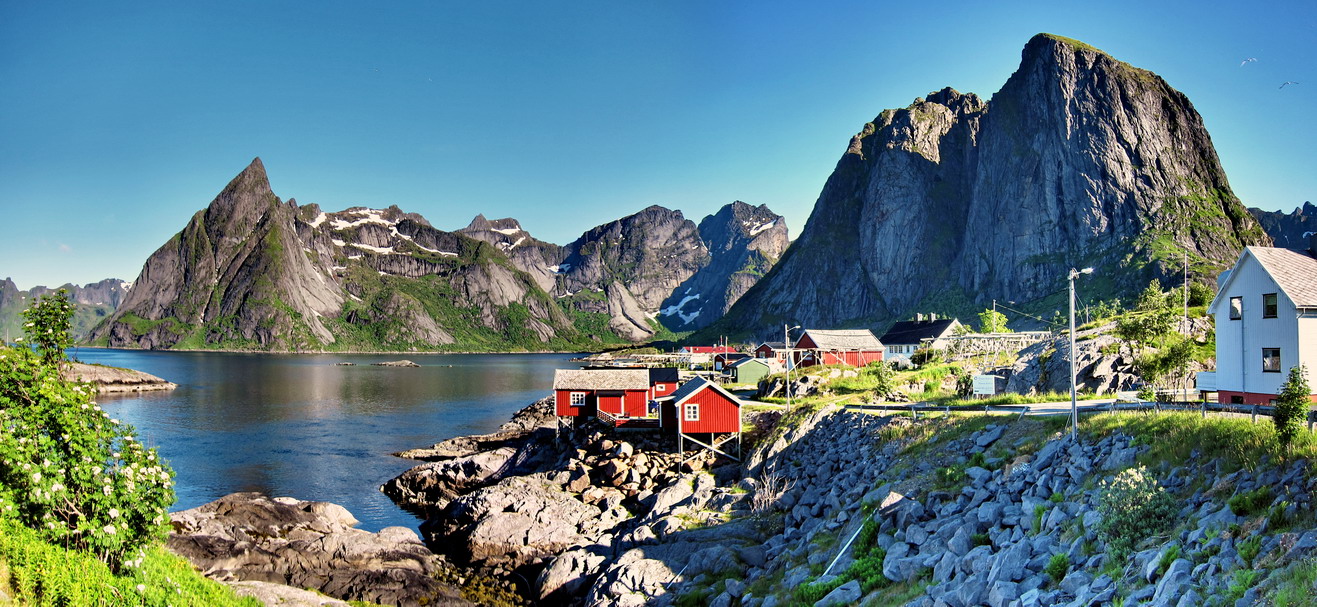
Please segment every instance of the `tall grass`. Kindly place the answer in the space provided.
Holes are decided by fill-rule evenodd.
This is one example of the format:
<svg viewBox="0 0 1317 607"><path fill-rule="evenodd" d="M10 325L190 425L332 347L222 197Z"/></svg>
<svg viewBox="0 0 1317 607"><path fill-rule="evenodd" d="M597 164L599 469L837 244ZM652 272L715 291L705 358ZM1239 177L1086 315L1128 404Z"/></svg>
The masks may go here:
<svg viewBox="0 0 1317 607"><path fill-rule="evenodd" d="M1149 445L1150 449L1141 456L1140 460L1149 464L1164 460L1179 463L1187 462L1191 453L1197 449L1200 462L1219 457L1231 468L1254 468L1265 455L1273 461L1291 461L1295 459L1317 457L1317 436L1303 429L1287 449L1282 447L1276 438L1274 426L1269 419L1261 418L1254 424L1246 417L1210 415L1204 418L1199 413L1183 412L1144 413L1140 412L1115 412L1086 417L1081 421L1081 429L1100 437L1119 431L1134 436L1139 443Z"/></svg>
<svg viewBox="0 0 1317 607"><path fill-rule="evenodd" d="M104 563L91 555L45 543L32 530L7 520L0 520L0 571L7 570L8 580L0 579L0 585L7 586L10 597L19 605L90 605L107 606L130 605L139 606L190 605L260 607L260 601L235 596L226 586L203 577L184 559L170 553L158 544L147 547L140 567L129 569L122 575L115 576Z"/></svg>

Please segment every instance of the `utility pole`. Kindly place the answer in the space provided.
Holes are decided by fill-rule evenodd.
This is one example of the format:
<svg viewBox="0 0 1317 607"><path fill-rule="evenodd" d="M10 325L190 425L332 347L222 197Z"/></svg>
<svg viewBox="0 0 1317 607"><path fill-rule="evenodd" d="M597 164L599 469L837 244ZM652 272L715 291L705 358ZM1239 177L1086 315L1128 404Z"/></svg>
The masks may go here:
<svg viewBox="0 0 1317 607"><path fill-rule="evenodd" d="M1074 282L1077 277L1083 274L1092 274L1093 268L1086 268L1082 270L1076 270L1072 268L1069 273L1069 355L1072 410L1072 441L1077 438L1077 400L1076 371L1075 302L1076 298Z"/></svg>
<svg viewBox="0 0 1317 607"><path fill-rule="evenodd" d="M1189 291L1187 279L1187 252L1184 252L1184 259L1183 306L1184 313L1183 324L1183 328L1182 332L1187 334L1189 330L1188 311L1188 299Z"/></svg>

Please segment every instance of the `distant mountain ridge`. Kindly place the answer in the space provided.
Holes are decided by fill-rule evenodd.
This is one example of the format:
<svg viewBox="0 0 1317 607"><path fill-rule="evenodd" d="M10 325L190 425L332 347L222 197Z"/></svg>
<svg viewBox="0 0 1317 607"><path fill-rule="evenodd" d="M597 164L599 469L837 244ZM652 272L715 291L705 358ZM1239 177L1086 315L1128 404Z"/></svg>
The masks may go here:
<svg viewBox="0 0 1317 607"><path fill-rule="evenodd" d="M487 351L492 350L575 350L639 341L669 332L655 318L661 303L677 286L707 264L710 258L695 226L676 212L657 206L592 229L566 247L536 240L513 218L490 220L479 214L467 227L452 233L436 229L424 217L393 207L378 209L355 207L335 213L281 199L272 192L263 164L258 157L180 232L148 258L134 288L114 313L90 333L91 342L115 347L299 351L352 350Z"/></svg>
<svg viewBox="0 0 1317 607"><path fill-rule="evenodd" d="M1087 298L1133 295L1152 278L1169 279L1187 255L1191 276L1207 282L1234 260L1242 246L1272 242L1232 192L1202 120L1186 97L1152 72L1130 66L1082 42L1041 33L1025 45L1019 68L989 101L947 88L919 99L904 109L885 110L856 134L825 184L802 234L770 272L733 305L725 317L695 339L726 335L767 337L780 334L782 323L832 327L882 327L922 311L964 316L996 300L1019 302L1045 314L1062 306L1068 269L1097 268L1082 284Z"/></svg>
<svg viewBox="0 0 1317 607"><path fill-rule="evenodd" d="M70 299L75 305L71 334L76 339L84 339L93 327L116 309L133 284L119 279L110 278L80 286L69 284L51 288L41 285L25 291L20 291L10 278L0 279L0 337L6 337L9 341L24 334L20 312L28 308L35 299L43 295L54 293L60 289L68 289Z"/></svg>
<svg viewBox="0 0 1317 607"><path fill-rule="evenodd" d="M1266 211L1255 208L1248 208L1249 212L1273 240L1277 247L1296 249L1307 249L1310 245L1307 234L1317 233L1317 207L1310 202L1305 202L1290 213Z"/></svg>

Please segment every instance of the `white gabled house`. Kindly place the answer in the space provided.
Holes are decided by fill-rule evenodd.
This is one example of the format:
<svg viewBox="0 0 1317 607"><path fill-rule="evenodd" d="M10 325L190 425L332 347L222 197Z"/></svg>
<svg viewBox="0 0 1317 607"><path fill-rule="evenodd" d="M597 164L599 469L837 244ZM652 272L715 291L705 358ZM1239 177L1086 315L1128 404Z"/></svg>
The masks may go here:
<svg viewBox="0 0 1317 607"><path fill-rule="evenodd" d="M1317 389L1317 260L1313 250L1299 251L1279 248L1250 246L1244 250L1233 267L1218 279L1218 293L1207 310L1215 317L1217 370L1215 379L1219 402L1239 404L1268 404L1277 397L1291 367L1304 363L1310 389Z"/></svg>

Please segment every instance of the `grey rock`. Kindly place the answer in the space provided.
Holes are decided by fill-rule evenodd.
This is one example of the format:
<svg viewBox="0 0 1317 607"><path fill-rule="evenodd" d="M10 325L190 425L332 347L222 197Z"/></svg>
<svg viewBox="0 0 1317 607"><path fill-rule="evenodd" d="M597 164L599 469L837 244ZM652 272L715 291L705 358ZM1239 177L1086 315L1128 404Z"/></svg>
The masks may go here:
<svg viewBox="0 0 1317 607"><path fill-rule="evenodd" d="M992 607L1006 607L1018 598L1018 585L1012 582L998 580L992 583L991 587L988 594L988 604Z"/></svg>
<svg viewBox="0 0 1317 607"><path fill-rule="evenodd" d="M974 442L977 446L986 448L998 440L1003 434L1006 426L996 425L985 429Z"/></svg>
<svg viewBox="0 0 1317 607"><path fill-rule="evenodd" d="M815 607L825 607L841 605L847 605L856 601L861 597L861 588L858 580L851 580L835 589L823 598L815 603Z"/></svg>
<svg viewBox="0 0 1317 607"><path fill-rule="evenodd" d="M1164 576L1158 583L1153 599L1154 601L1163 600L1170 602L1179 599L1185 585L1189 583L1192 567L1192 563L1186 559L1180 558L1172 562Z"/></svg>
<svg viewBox="0 0 1317 607"><path fill-rule="evenodd" d="M1066 575L1060 582L1059 587L1061 590L1072 595L1078 595L1080 589L1088 586L1093 580L1092 575L1082 570L1080 571L1073 571Z"/></svg>

